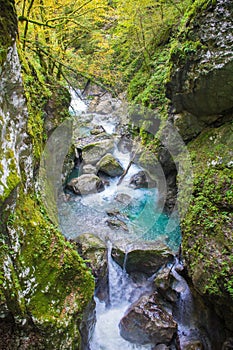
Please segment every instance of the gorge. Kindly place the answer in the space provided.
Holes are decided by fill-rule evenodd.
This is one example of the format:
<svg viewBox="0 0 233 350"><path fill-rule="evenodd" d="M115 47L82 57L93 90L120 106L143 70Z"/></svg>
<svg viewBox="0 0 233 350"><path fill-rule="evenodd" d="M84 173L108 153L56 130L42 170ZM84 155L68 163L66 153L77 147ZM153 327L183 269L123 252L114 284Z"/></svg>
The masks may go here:
<svg viewBox="0 0 233 350"><path fill-rule="evenodd" d="M89 109L84 106L80 112L73 104L74 94L70 95L66 75L63 82L59 81L64 63L58 58L54 62L56 74L52 76L51 62L45 63L45 47L37 46L38 59L34 61L19 41L16 10L14 0L0 0L1 17L0 26L0 129L1 133L0 176L1 247L0 256L0 349L81 349L85 350L146 349L196 349L227 350L233 348L233 305L232 204L233 194L232 174L233 46L232 24L233 6L231 0L192 0L184 10L179 1L175 2L180 20L160 36L161 41L145 52L141 65L135 60L135 71L125 75L117 95L106 91L101 80L94 82L82 72L80 80ZM127 72L127 58L122 45L122 68ZM27 15L18 17L18 21L27 23ZM147 15L153 11L153 6L147 3ZM79 83L72 72L70 80L73 86L75 81ZM148 61L152 51L153 57L148 71ZM112 35L111 29L108 35L121 37L117 31ZM120 55L114 43L115 55ZM98 64L93 68L98 76ZM40 32L35 35L38 44ZM167 15L165 6L162 18ZM26 41L28 32L23 32ZM172 6L168 0L166 6Z"/></svg>

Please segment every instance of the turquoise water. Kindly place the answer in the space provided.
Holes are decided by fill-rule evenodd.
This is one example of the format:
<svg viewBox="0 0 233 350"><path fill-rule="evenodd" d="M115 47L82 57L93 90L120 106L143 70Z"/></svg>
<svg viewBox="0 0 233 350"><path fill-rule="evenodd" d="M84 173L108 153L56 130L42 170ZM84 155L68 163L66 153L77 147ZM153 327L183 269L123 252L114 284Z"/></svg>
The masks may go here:
<svg viewBox="0 0 233 350"><path fill-rule="evenodd" d="M129 220L129 224L132 228L137 236L142 240L148 241L161 240L169 246L172 250L177 251L181 242L181 235L178 215L171 218L160 210L157 203L157 193L156 189L149 190L141 189L143 195L135 202L131 203L121 211L126 215Z"/></svg>
<svg viewBox="0 0 233 350"><path fill-rule="evenodd" d="M119 189L116 185L115 179L110 186L106 188L103 192L81 197L72 195L70 201L59 206L60 210L60 221L63 233L68 238L74 239L79 235L87 232L92 233L98 236L102 239L110 238L114 242L115 240L150 241L160 240L171 248L175 253L178 249L181 242L181 236L178 216L168 217L158 206L157 200L158 194L156 189L134 189L127 187L127 183ZM120 228L114 229L108 226L108 221L113 219L122 222L127 226L128 232ZM130 198L130 202L127 204L118 203L115 199L118 193L127 194ZM108 216L108 211L116 212L115 216Z"/></svg>

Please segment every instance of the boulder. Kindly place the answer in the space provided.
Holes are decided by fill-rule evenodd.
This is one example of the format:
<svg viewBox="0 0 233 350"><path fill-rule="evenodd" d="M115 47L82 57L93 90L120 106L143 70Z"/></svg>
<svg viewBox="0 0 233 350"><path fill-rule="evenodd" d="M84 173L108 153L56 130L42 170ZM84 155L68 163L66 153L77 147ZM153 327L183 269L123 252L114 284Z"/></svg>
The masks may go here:
<svg viewBox="0 0 233 350"><path fill-rule="evenodd" d="M86 174L95 174L96 176L97 172L97 168L94 166L90 164L85 164L87 165L83 165L83 166L80 170L81 175Z"/></svg>
<svg viewBox="0 0 233 350"><path fill-rule="evenodd" d="M202 342L199 340L188 340L182 343L182 350L204 350L204 348Z"/></svg>
<svg viewBox="0 0 233 350"><path fill-rule="evenodd" d="M118 193L115 197L114 199L118 202L122 204L127 205L132 201L132 199L128 194L122 193Z"/></svg>
<svg viewBox="0 0 233 350"><path fill-rule="evenodd" d="M106 154L114 150L114 140L112 139L105 139L100 141L99 141L85 145L82 150L82 154L84 163L87 164L95 164Z"/></svg>
<svg viewBox="0 0 233 350"><path fill-rule="evenodd" d="M137 188L148 188L148 180L146 175L144 171L141 171L131 177L130 180L130 185L134 185Z"/></svg>
<svg viewBox="0 0 233 350"><path fill-rule="evenodd" d="M144 273L149 276L153 275L156 272L164 265L168 263L173 261L174 257L171 251L167 246L160 242L149 242L129 243L115 242L111 253L112 257L122 268L125 262L125 268L127 273L138 272ZM127 259L124 258L127 251Z"/></svg>
<svg viewBox="0 0 233 350"><path fill-rule="evenodd" d="M77 237L75 241L77 246L78 253L82 256L82 258L88 261L87 264L90 267L95 278L96 291L96 295L99 299L103 301L107 299L108 291L108 269L107 252L107 248L105 244L101 239L96 236L92 234L87 233L81 235Z"/></svg>
<svg viewBox="0 0 233 350"><path fill-rule="evenodd" d="M96 106L95 111L96 113L101 114L108 114L112 113L113 109L112 105L111 100L104 100L102 101Z"/></svg>
<svg viewBox="0 0 233 350"><path fill-rule="evenodd" d="M125 222L117 218L111 218L113 219L108 219L107 222L108 226L113 229L115 230L119 230L120 229L125 231L128 232L129 230Z"/></svg>
<svg viewBox="0 0 233 350"><path fill-rule="evenodd" d="M117 159L114 158L112 154L108 153L103 157L101 159L97 164L97 169L107 175L113 177L119 176L123 174L124 170L120 163Z"/></svg>
<svg viewBox="0 0 233 350"><path fill-rule="evenodd" d="M102 125L98 125L96 126L90 131L91 135L98 135L105 132L105 130Z"/></svg>
<svg viewBox="0 0 233 350"><path fill-rule="evenodd" d="M156 293L149 296L146 295L141 297L138 301L131 305L129 309L127 310L125 315L120 322L120 333L123 338L133 343L145 345L150 343L155 344L161 343L166 344L170 343L173 338L177 332L177 324L173 318L164 308L161 304Z"/></svg>
<svg viewBox="0 0 233 350"><path fill-rule="evenodd" d="M154 282L154 284L159 293L163 296L163 298L170 302L176 302L178 298L178 296L175 290L173 289L173 285L175 281L175 279L171 272L171 268L165 267L161 269L156 276Z"/></svg>
<svg viewBox="0 0 233 350"><path fill-rule="evenodd" d="M75 194L82 195L100 192L104 190L104 185L102 181L99 177L94 174L84 174L79 177L75 178L74 178L67 184L67 188L73 191Z"/></svg>

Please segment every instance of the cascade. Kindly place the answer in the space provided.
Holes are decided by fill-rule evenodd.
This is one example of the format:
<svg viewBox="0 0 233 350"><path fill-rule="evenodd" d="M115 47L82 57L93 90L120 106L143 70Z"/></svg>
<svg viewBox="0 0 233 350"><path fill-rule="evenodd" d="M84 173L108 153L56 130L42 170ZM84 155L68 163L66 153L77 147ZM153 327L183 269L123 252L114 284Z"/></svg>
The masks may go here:
<svg viewBox="0 0 233 350"><path fill-rule="evenodd" d="M126 272L125 268L127 260L127 250L130 246L130 242L141 242L159 240L170 246L172 250L176 251L180 243L179 227L174 219L174 230L170 230L169 237L165 233L169 218L160 212L156 212L158 196L158 190L154 188L144 188L136 189L129 186L130 177L141 170L140 166L132 164L120 185L118 183L119 177L107 179L109 183L102 192L79 196L71 195L71 199L64 203L62 201L58 203L59 216L61 228L65 236L69 239L74 239L85 232L93 233L106 242L108 251L108 273L109 293L108 300L101 301L95 296L96 308L96 326L89 345L91 350L150 350L154 347L150 344L144 345L135 345L125 340L120 336L119 327L119 322L130 305L139 299L142 295L151 293L153 289L153 282L154 276L135 282ZM85 103L72 93L72 107L71 112L80 124L76 124L74 134L80 138L88 138L90 134L90 128L94 125L100 125L104 127L105 133L113 138L115 145L112 153L120 162L125 170L130 160L130 153L116 147L120 137L117 134L117 122L116 117L94 113L88 113ZM120 209L121 220L127 228L127 232L123 229L111 230L106 223L109 219L108 212L115 209L116 204L115 199L118 194L130 197L130 205L125 204ZM111 249L115 241L125 241L125 252L123 269L111 258Z"/></svg>

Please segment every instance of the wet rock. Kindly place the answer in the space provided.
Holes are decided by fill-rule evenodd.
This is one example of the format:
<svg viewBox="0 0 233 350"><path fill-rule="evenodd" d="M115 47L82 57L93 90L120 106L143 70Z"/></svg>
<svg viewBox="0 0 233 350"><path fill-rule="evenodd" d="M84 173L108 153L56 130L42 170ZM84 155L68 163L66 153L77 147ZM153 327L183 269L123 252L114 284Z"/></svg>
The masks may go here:
<svg viewBox="0 0 233 350"><path fill-rule="evenodd" d="M107 175L113 177L119 176L123 174L124 170L119 161L112 156L112 154L108 153L97 163L97 169Z"/></svg>
<svg viewBox="0 0 233 350"><path fill-rule="evenodd" d="M111 219L108 219L107 222L108 226L112 228L113 229L117 230L121 229L127 232L129 231L129 230L125 222L119 219L115 218Z"/></svg>
<svg viewBox="0 0 233 350"><path fill-rule="evenodd" d="M105 244L101 239L96 236L92 234L87 233L79 236L75 240L77 247L78 252L84 259L88 261L87 264L90 267L95 278L96 292L96 296L101 300L107 300L108 290L108 273L107 252L107 248Z"/></svg>
<svg viewBox="0 0 233 350"><path fill-rule="evenodd" d="M130 185L134 185L137 188L148 188L148 180L146 175L145 172L141 171L131 177L130 180Z"/></svg>
<svg viewBox="0 0 233 350"><path fill-rule="evenodd" d="M96 305L94 300L92 299L90 303L88 305L83 314L82 321L80 326L81 340L81 349L89 349L89 346L92 335L94 331L94 329L96 322L96 318L95 307Z"/></svg>
<svg viewBox="0 0 233 350"><path fill-rule="evenodd" d="M125 264L125 268L128 273L136 272L140 272L144 273L149 276L153 275L156 272L164 265L174 260L174 256L167 246L160 242L149 242L131 243L127 243L116 242L112 249L112 257L122 268L124 263L126 251L127 251L127 258Z"/></svg>
<svg viewBox="0 0 233 350"><path fill-rule="evenodd" d="M85 145L82 150L82 154L85 164L95 164L106 154L114 150L114 140L112 139L107 139L105 140L98 141L90 144Z"/></svg>
<svg viewBox="0 0 233 350"><path fill-rule="evenodd" d="M181 350L204 350L204 347L201 341L197 340L192 340L184 342L183 342L181 346Z"/></svg>
<svg viewBox="0 0 233 350"><path fill-rule="evenodd" d="M136 302L127 310L125 315L120 322L120 333L123 338L133 343L140 344L144 345L149 343L156 344L161 343L166 344L170 343L177 331L177 324L171 315L164 309L159 300L157 295L155 293L149 296L143 296Z"/></svg>
<svg viewBox="0 0 233 350"><path fill-rule="evenodd" d="M156 276L154 282L154 284L159 293L168 301L172 302L176 302L178 297L176 292L174 291L173 286L174 281L175 283L175 279L174 277L171 273L171 268L165 267L161 269Z"/></svg>
<svg viewBox="0 0 233 350"><path fill-rule="evenodd" d="M74 178L67 184L67 188L73 191L75 194L82 195L100 192L104 190L104 185L101 179L97 176L93 174L84 174L79 177L75 178Z"/></svg>
<svg viewBox="0 0 233 350"><path fill-rule="evenodd" d="M105 130L102 125L98 125L100 126L96 126L90 131L91 135L98 135L105 132Z"/></svg>
<svg viewBox="0 0 233 350"><path fill-rule="evenodd" d="M128 205L131 201L132 199L128 194L122 193L120 193L116 195L114 199L118 202L124 204L124 205Z"/></svg>

